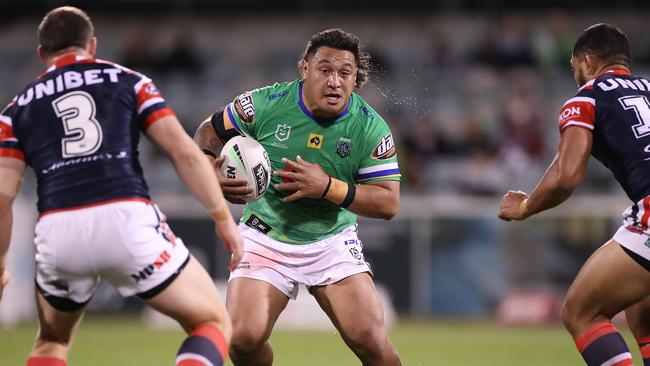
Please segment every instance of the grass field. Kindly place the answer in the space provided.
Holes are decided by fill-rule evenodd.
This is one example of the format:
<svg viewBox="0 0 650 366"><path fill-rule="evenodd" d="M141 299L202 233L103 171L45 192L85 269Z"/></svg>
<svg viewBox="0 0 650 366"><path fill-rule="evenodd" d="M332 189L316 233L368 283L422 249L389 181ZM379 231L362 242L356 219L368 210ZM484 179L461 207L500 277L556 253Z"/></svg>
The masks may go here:
<svg viewBox="0 0 650 366"><path fill-rule="evenodd" d="M519 366L582 365L582 361L570 338L560 326L537 328L509 328L488 322L404 320L389 333L402 357L404 365L497 366ZM69 365L115 366L172 365L175 353L184 335L179 331L155 331L146 329L137 318L89 318L84 319L69 359ZM335 332L312 332L278 331L270 338L275 350L275 365L282 366L360 365ZM23 366L36 331L36 326L32 324L10 329L0 329L0 366ZM638 348L631 347L636 363L640 364ZM634 344L628 331L624 333L630 345Z"/></svg>

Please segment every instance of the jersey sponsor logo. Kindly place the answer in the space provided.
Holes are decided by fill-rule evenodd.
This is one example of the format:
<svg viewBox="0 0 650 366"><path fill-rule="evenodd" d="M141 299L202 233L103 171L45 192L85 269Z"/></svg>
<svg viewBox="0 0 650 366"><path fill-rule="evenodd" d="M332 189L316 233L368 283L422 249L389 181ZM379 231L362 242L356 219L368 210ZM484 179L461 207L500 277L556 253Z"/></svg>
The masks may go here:
<svg viewBox="0 0 650 366"><path fill-rule="evenodd" d="M165 264L171 259L171 255L165 249L154 261L154 262L148 265L140 270L136 273L131 274L130 277L137 283L148 278L153 274L155 270L161 268Z"/></svg>
<svg viewBox="0 0 650 366"><path fill-rule="evenodd" d="M107 69L94 69L86 70L82 73L74 71L66 71L54 78L42 81L29 88L17 97L17 105L24 106L28 104L33 100L38 100L44 97L53 95L65 91L78 88L85 85L90 85L103 83L107 81L113 83L118 83L118 74L123 71L113 68Z"/></svg>
<svg viewBox="0 0 650 366"><path fill-rule="evenodd" d="M288 139L289 138L292 126L288 124L278 124L276 130L275 134L275 138L279 141L284 141Z"/></svg>
<svg viewBox="0 0 650 366"><path fill-rule="evenodd" d="M262 195L266 192L267 188L266 183L268 179L269 173L262 163L259 163L252 168L255 178L257 193L258 197Z"/></svg>
<svg viewBox="0 0 650 366"><path fill-rule="evenodd" d="M364 106L362 106L358 109L370 120L373 120L374 118L374 114L372 114L368 108Z"/></svg>
<svg viewBox="0 0 650 366"><path fill-rule="evenodd" d="M561 112L560 116L561 120L564 120L570 117L575 116L580 116L581 114L581 107L572 106L568 107Z"/></svg>
<svg viewBox="0 0 650 366"><path fill-rule="evenodd" d="M266 234L272 230L272 228L267 224L260 219L260 218L253 214L251 214L251 215L245 223L245 225L246 225L259 231L265 234Z"/></svg>
<svg viewBox="0 0 650 366"><path fill-rule="evenodd" d="M609 91L614 90L620 87L627 89L646 91L650 91L650 82L647 80L642 78L636 79L611 78L600 82L596 85L602 90L605 91Z"/></svg>
<svg viewBox="0 0 650 366"><path fill-rule="evenodd" d="M315 149L320 149L322 145L323 139L323 135L318 134L310 133L308 137L307 143L307 147Z"/></svg>
<svg viewBox="0 0 650 366"><path fill-rule="evenodd" d="M125 159L131 156L125 151L121 151L116 154L112 153L102 153L94 155L61 160L56 162L52 164L46 168L41 170L41 174L48 174L53 172L61 168L69 166L93 162L98 161L106 161L114 159Z"/></svg>
<svg viewBox="0 0 650 366"><path fill-rule="evenodd" d="M156 95L160 94L159 93L159 90L152 82L145 87L145 92L149 94Z"/></svg>
<svg viewBox="0 0 650 366"><path fill-rule="evenodd" d="M342 158L344 158L350 155L352 146L351 141L351 139L347 137L341 137L337 143L336 146L336 150L338 155Z"/></svg>
<svg viewBox="0 0 650 366"><path fill-rule="evenodd" d="M244 123L248 124L252 123L256 112L254 106L251 92L247 92L237 97L233 104L236 112L239 117Z"/></svg>
<svg viewBox="0 0 650 366"><path fill-rule="evenodd" d="M273 94L269 96L268 100L270 101L275 99L283 97L289 94L289 92L288 90L284 90L284 91L276 93Z"/></svg>
<svg viewBox="0 0 650 366"><path fill-rule="evenodd" d="M396 155L396 150L393 138L391 134L388 134L381 138L379 143L370 156L374 159L380 160L384 160L389 159Z"/></svg>

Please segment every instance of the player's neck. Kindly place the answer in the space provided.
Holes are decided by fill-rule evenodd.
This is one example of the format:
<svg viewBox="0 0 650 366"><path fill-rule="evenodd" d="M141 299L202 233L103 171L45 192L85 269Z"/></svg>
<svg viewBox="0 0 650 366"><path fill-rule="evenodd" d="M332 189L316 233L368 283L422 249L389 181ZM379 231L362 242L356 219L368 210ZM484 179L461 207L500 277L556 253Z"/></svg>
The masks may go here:
<svg viewBox="0 0 650 366"><path fill-rule="evenodd" d="M604 74L611 70L623 70L627 72L628 74L632 73L628 65L620 64L606 64L608 65L603 65L597 69L595 73L594 74L594 78L595 78Z"/></svg>
<svg viewBox="0 0 650 366"><path fill-rule="evenodd" d="M85 49L80 47L68 47L57 52L51 55L48 55L45 61L46 67L50 67L63 57L72 54L91 58L94 56Z"/></svg>

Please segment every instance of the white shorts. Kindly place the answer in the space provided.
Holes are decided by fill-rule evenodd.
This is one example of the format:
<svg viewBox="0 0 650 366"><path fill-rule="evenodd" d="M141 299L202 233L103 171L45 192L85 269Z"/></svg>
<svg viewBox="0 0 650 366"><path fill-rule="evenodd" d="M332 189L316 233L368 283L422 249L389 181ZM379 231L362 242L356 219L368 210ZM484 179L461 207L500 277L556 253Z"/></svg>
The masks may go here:
<svg viewBox="0 0 650 366"><path fill-rule="evenodd" d="M616 232L613 237L614 240L621 245L628 254L637 262L650 271L650 236L646 233L629 226L630 225L622 225Z"/></svg>
<svg viewBox="0 0 650 366"><path fill-rule="evenodd" d="M278 289L291 299L296 299L300 283L308 287L332 284L352 275L365 272L371 272L369 264L365 261L362 250L362 244L357 235L356 225L347 228L337 234L320 241L308 244L298 245L288 244L277 241L256 230L240 223L239 229L244 237L244 255L238 267L231 273L230 278L244 277L260 280L269 283Z"/></svg>
<svg viewBox="0 0 650 366"><path fill-rule="evenodd" d="M105 278L124 296L138 295L143 298L150 298L164 290L177 276L189 260L189 252L180 238L175 237L157 206L146 201L126 200L89 207L52 213L41 216L35 228L36 287L51 305L62 311L73 311L79 309L89 301L100 278Z"/></svg>

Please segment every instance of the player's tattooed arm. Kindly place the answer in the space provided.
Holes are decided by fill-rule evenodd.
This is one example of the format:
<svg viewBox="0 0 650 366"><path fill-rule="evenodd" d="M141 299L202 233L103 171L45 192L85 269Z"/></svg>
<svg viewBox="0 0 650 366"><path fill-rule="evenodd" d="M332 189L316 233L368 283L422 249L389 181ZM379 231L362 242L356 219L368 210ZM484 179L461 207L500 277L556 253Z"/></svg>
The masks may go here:
<svg viewBox="0 0 650 366"><path fill-rule="evenodd" d="M204 120L198 128L193 137L194 141L201 149L205 154L214 158L218 157L221 150L223 146L223 144L214 130L210 118Z"/></svg>

